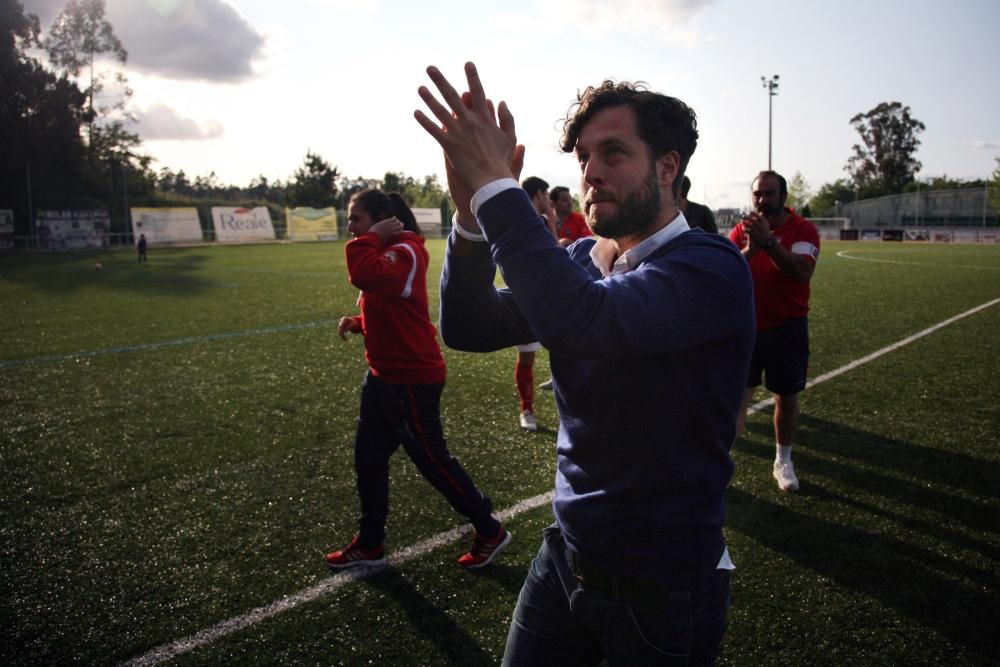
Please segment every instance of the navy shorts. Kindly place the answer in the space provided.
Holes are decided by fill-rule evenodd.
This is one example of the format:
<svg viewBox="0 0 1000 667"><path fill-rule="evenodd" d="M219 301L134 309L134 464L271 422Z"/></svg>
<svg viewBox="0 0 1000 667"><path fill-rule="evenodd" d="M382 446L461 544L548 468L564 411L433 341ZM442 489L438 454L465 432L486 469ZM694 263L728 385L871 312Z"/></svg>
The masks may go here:
<svg viewBox="0 0 1000 667"><path fill-rule="evenodd" d="M790 319L776 328L756 332L756 339L747 383L747 387L758 387L762 382L762 376L766 388L774 394L783 395L795 394L805 389L809 350L807 317Z"/></svg>

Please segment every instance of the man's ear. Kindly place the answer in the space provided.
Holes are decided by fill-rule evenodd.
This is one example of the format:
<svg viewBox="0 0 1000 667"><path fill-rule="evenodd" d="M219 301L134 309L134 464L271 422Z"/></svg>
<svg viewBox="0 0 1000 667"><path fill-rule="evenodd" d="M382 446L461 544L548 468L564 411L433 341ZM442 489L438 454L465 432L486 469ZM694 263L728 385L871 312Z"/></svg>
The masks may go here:
<svg viewBox="0 0 1000 667"><path fill-rule="evenodd" d="M656 163L657 171L657 177L660 188L673 192L673 184L678 178L680 163L680 154L676 151L669 151L658 158Z"/></svg>

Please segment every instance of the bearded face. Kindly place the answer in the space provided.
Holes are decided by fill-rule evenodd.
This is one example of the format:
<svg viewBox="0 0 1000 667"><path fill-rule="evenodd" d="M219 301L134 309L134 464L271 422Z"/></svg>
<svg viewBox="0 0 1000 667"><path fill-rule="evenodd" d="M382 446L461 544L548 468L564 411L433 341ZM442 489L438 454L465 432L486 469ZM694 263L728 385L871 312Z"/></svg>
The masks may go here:
<svg viewBox="0 0 1000 667"><path fill-rule="evenodd" d="M654 223L662 208L661 194L658 186L655 165L651 163L643 183L635 190L622 194L612 194L599 191L591 191L585 203L588 225L594 234L608 239L618 239L636 235L649 229ZM594 201L618 204L616 210L610 213L596 209L589 204Z"/></svg>

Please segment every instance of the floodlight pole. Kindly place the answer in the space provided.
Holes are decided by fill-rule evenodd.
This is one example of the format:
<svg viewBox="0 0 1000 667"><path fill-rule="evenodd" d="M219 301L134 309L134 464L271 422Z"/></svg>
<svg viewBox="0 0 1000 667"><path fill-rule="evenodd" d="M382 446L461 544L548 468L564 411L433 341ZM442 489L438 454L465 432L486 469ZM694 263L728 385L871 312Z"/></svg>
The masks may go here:
<svg viewBox="0 0 1000 667"><path fill-rule="evenodd" d="M779 86L779 75L776 74L769 78L761 76L762 86L768 91L769 107L769 119L768 142L768 170L772 170L772 139L773 97L777 95L777 91Z"/></svg>

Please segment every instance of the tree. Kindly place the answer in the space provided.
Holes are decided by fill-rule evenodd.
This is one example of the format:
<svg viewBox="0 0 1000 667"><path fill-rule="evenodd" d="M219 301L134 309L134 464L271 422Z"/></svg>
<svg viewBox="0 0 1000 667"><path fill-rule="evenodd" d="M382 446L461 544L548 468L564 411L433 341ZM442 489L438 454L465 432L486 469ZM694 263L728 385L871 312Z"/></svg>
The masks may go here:
<svg viewBox="0 0 1000 667"><path fill-rule="evenodd" d="M912 181L922 165L914 156L920 143L917 135L925 129L925 124L912 117L909 107L897 102L883 103L866 112L855 115L850 122L861 137L861 143L853 145L854 156L850 157L845 168L849 173L855 186L864 190L881 190L880 194L895 194L901 192L906 185Z"/></svg>
<svg viewBox="0 0 1000 667"><path fill-rule="evenodd" d="M990 178L986 185L989 204L995 211L1000 212L1000 157L996 157L997 166L992 173Z"/></svg>
<svg viewBox="0 0 1000 667"><path fill-rule="evenodd" d="M820 217L829 217L837 214L837 203L844 204L854 202L858 194L853 184L848 179L839 179L834 182L823 184L807 204L812 213Z"/></svg>
<svg viewBox="0 0 1000 667"><path fill-rule="evenodd" d="M378 180L363 177L349 178L345 177L340 180L339 187L339 195L336 204L337 208L346 210L348 206L350 199L355 193L370 189L378 189L384 186Z"/></svg>
<svg viewBox="0 0 1000 667"><path fill-rule="evenodd" d="M297 169L288 188L288 198L290 206L305 206L320 208L335 206L337 202L337 179L339 175L338 170L316 154L307 151L303 166Z"/></svg>
<svg viewBox="0 0 1000 667"><path fill-rule="evenodd" d="M811 190L807 182L800 172L797 171L787 185L788 197L786 201L786 205L797 210L807 207L812 196Z"/></svg>
<svg viewBox="0 0 1000 667"><path fill-rule="evenodd" d="M80 182L84 167L84 148L79 132L85 112L86 99L75 83L64 77L57 77L29 55L29 49L39 46L39 23L36 16L24 13L22 3L6 1L0 2L0 80L3 92L0 96L0 200L14 208L18 234L29 234L29 206L60 206L70 203L81 187Z"/></svg>
<svg viewBox="0 0 1000 667"><path fill-rule="evenodd" d="M42 44L53 64L75 79L80 79L82 69L86 68L89 83L84 90L88 98L89 119L89 138L93 140L93 127L98 116L106 114L109 110L95 108L94 97L104 89L105 74L95 71L94 62L96 56L108 54L124 66L127 60L127 52L115 34L111 25L105 18L105 0L68 0L66 6L58 15ZM119 110L123 108L127 97L131 95L125 76L118 72L114 78L123 88L123 97L111 107Z"/></svg>
<svg viewBox="0 0 1000 667"><path fill-rule="evenodd" d="M412 177L400 173L386 172L381 184L381 189L387 192L399 192L411 207L430 208L438 208L448 199L448 195L440 185L435 175L425 176L422 182Z"/></svg>

